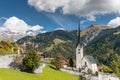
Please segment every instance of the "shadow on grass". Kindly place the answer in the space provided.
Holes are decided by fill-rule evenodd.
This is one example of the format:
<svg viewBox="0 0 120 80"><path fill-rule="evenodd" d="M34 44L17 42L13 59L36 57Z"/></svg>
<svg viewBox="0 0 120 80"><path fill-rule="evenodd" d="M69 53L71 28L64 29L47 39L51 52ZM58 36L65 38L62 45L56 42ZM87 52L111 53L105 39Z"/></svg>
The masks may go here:
<svg viewBox="0 0 120 80"><path fill-rule="evenodd" d="M50 68L55 70L59 71L61 70L56 69L54 66L50 65L49 66Z"/></svg>

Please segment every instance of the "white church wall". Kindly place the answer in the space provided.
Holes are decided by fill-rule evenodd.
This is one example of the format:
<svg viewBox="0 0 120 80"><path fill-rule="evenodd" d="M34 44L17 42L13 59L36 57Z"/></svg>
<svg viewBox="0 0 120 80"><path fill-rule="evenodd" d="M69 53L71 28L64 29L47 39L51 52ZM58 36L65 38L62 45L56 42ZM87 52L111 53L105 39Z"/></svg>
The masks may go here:
<svg viewBox="0 0 120 80"><path fill-rule="evenodd" d="M94 72L98 71L97 66L98 65L90 63L85 57L82 59L82 66L85 66L85 62L87 64L87 68L92 70L93 73L96 73Z"/></svg>
<svg viewBox="0 0 120 80"><path fill-rule="evenodd" d="M82 68L82 64L83 52L83 47L81 48L79 44L76 49L76 68L78 69Z"/></svg>
<svg viewBox="0 0 120 80"><path fill-rule="evenodd" d="M98 71L97 66L96 64L92 64L92 69L93 73L97 73L95 72Z"/></svg>

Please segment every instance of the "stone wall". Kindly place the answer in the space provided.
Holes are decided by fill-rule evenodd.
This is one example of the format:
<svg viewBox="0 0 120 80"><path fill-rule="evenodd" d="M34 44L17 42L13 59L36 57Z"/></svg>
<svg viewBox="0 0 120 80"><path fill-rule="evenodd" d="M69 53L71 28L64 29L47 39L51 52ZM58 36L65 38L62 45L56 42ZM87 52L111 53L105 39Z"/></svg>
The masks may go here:
<svg viewBox="0 0 120 80"><path fill-rule="evenodd" d="M13 55L6 55L4 56L0 56L0 68L10 68L10 66L9 66L11 63L13 59Z"/></svg>

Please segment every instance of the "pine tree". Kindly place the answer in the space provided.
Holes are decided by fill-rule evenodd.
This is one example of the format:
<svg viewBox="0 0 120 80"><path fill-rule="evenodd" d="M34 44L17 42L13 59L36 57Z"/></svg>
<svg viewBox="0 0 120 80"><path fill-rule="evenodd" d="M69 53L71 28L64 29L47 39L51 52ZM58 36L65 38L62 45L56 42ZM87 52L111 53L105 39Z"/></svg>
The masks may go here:
<svg viewBox="0 0 120 80"><path fill-rule="evenodd" d="M62 62L60 61L62 61L62 57L61 53L57 53L59 54L56 54L55 59L55 66L58 71L62 66Z"/></svg>
<svg viewBox="0 0 120 80"><path fill-rule="evenodd" d="M69 64L71 68L72 67L73 70L74 64L73 59L71 57L69 60Z"/></svg>
<svg viewBox="0 0 120 80"><path fill-rule="evenodd" d="M22 64L25 69L26 72L30 72L33 73L33 71L39 67L40 63L40 56L35 52L37 51L32 50L31 49L23 59Z"/></svg>

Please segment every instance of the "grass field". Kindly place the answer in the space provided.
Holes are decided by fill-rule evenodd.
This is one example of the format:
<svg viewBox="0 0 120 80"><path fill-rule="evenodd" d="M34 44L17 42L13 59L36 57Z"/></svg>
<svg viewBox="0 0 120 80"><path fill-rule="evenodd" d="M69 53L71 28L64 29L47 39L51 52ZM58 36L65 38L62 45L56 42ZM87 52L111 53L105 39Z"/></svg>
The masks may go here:
<svg viewBox="0 0 120 80"><path fill-rule="evenodd" d="M0 80L78 80L78 77L77 76L66 73L65 72L57 71L51 68L47 65L44 69L42 74L31 74L23 72L13 70L9 69L2 69L4 68L0 69Z"/></svg>

